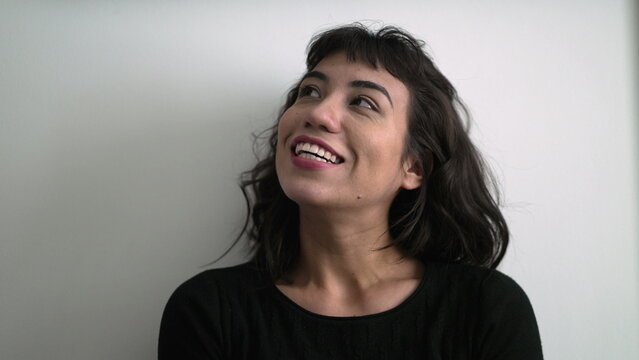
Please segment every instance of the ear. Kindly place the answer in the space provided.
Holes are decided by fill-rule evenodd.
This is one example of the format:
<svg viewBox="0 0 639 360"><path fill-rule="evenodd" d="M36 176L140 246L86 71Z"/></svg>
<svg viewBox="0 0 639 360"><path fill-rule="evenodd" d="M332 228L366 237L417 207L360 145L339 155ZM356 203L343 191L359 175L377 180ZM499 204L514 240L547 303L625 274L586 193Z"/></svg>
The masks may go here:
<svg viewBox="0 0 639 360"><path fill-rule="evenodd" d="M416 156L412 155L408 155L406 159L403 163L402 174L403 177L402 182L402 188L408 190L412 190L417 188L421 186L424 178L424 167L420 160ZM429 161L428 167L433 161Z"/></svg>

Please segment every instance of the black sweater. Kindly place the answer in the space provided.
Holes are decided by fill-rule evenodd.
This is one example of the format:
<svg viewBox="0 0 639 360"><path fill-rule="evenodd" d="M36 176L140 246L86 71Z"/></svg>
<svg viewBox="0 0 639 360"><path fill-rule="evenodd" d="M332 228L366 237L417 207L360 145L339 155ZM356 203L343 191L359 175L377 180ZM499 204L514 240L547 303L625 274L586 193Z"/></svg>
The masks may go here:
<svg viewBox="0 0 639 360"><path fill-rule="evenodd" d="M162 318L159 340L159 359L405 359L512 359L523 360L542 359L541 344L537 325L531 305L525 293L512 279L497 271L473 266L433 263L426 263L424 276L415 292L395 308L376 314L357 317L334 317L315 314L304 309L285 296L265 275L250 262L233 267L205 271L185 282L170 297Z"/></svg>

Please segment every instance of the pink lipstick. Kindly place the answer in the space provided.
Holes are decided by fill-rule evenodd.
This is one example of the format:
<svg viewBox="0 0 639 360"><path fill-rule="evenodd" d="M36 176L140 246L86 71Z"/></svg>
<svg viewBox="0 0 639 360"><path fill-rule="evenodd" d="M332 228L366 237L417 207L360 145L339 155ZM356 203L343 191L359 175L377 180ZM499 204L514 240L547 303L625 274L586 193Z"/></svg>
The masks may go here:
<svg viewBox="0 0 639 360"><path fill-rule="evenodd" d="M298 167L308 169L323 169L335 167L345 161L330 145L319 139L304 135L296 137L292 142L291 147L291 156L293 164Z"/></svg>

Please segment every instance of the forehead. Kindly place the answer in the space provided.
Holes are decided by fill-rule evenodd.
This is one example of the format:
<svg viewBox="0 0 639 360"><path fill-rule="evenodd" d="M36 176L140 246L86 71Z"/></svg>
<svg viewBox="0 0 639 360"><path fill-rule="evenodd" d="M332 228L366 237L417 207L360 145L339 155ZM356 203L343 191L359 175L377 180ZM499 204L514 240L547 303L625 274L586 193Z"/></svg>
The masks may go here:
<svg viewBox="0 0 639 360"><path fill-rule="evenodd" d="M409 91L403 82L392 75L382 66L373 67L367 62L356 60L352 61L347 58L345 52L338 52L327 56L320 61L312 70L321 72L328 76L330 82L350 82L354 80L359 80L372 81L386 88L393 98L408 98Z"/></svg>

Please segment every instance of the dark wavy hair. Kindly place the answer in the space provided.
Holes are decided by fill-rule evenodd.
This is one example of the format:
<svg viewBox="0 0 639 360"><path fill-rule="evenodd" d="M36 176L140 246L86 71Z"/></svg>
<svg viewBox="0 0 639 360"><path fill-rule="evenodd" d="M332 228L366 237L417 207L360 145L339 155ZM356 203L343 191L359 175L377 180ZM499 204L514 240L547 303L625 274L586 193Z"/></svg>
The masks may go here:
<svg viewBox="0 0 639 360"><path fill-rule="evenodd" d="M389 209L389 231L393 242L385 247L396 246L408 256L427 261L473 264L494 269L503 258L509 241L509 230L501 212L495 182L482 158L468 136L468 113L452 85L423 50L424 43L401 29L387 26L375 32L360 24L356 23L322 32L312 39L307 50L306 69L310 72L325 56L344 51L349 61L363 61L374 67L382 67L406 85L410 94L408 126L405 154L411 154L419 159L424 170L422 186L413 190L400 190ZM240 182L248 210L242 231L231 247L244 236L248 238L254 261L266 270L274 280L280 279L299 257L299 207L285 195L279 183L275 167L275 156L277 140L277 123L256 138L256 143L266 140L267 153L252 169L243 173ZM277 119L297 100L299 81L289 92Z"/></svg>

